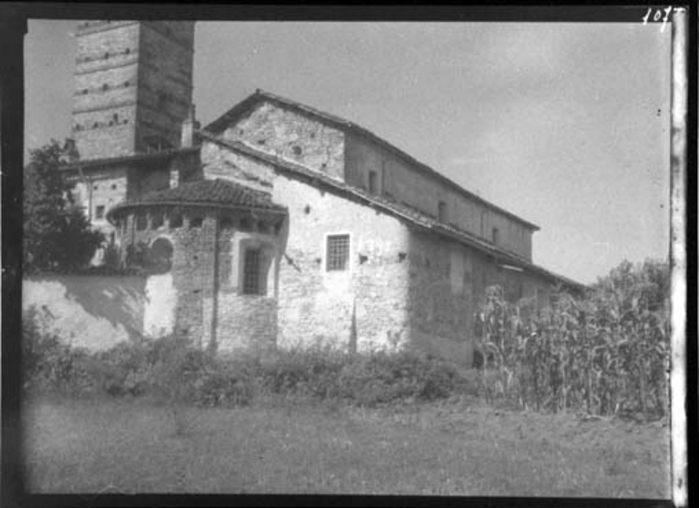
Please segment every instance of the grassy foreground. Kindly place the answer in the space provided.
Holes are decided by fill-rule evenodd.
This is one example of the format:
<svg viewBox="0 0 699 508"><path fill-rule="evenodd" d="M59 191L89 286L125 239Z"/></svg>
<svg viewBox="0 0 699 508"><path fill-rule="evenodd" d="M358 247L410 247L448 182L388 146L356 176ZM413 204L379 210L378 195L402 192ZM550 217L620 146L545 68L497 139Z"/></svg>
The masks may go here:
<svg viewBox="0 0 699 508"><path fill-rule="evenodd" d="M495 409L470 400L369 410L338 405L265 401L246 408L181 408L177 411L140 399L73 399L41 396L24 406L25 456L29 492L36 493L287 493L509 496L572 496L669 498L669 429L660 423L640 424L608 419L582 420L571 414L541 414Z"/></svg>

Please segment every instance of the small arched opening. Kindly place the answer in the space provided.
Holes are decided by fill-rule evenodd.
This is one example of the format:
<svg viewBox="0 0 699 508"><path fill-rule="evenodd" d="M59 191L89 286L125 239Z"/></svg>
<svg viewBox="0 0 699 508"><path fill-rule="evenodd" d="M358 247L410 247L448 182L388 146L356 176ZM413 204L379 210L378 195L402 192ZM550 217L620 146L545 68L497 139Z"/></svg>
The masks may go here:
<svg viewBox="0 0 699 508"><path fill-rule="evenodd" d="M148 271L152 274L161 274L169 272L172 267L172 258L174 249L172 243L166 238L161 237L155 240L150 246L148 260Z"/></svg>

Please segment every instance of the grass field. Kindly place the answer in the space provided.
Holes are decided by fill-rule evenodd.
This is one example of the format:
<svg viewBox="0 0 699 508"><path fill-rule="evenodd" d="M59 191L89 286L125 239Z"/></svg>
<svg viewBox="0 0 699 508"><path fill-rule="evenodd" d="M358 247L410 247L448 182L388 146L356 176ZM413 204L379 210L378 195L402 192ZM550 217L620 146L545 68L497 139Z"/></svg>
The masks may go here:
<svg viewBox="0 0 699 508"><path fill-rule="evenodd" d="M326 404L261 403L249 408L219 409L185 408L174 417L170 408L134 399L79 399L38 397L24 406L25 453L29 492L39 493L291 493L510 496L572 496L669 498L669 428L659 423L641 424L603 419L585 421L573 415L549 415L493 409L472 401L369 410Z"/></svg>

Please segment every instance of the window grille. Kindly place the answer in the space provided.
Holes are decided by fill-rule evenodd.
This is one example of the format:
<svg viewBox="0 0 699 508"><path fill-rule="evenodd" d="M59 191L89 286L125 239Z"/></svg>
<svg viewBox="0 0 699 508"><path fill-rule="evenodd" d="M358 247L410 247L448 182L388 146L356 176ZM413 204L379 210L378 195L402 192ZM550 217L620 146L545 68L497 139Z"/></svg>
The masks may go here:
<svg viewBox="0 0 699 508"><path fill-rule="evenodd" d="M348 269L349 251L349 235L332 235L327 237L327 263L326 267L327 271L344 271Z"/></svg>
<svg viewBox="0 0 699 508"><path fill-rule="evenodd" d="M256 295L263 294L261 280L261 249L246 249L244 257L243 289L243 293Z"/></svg>

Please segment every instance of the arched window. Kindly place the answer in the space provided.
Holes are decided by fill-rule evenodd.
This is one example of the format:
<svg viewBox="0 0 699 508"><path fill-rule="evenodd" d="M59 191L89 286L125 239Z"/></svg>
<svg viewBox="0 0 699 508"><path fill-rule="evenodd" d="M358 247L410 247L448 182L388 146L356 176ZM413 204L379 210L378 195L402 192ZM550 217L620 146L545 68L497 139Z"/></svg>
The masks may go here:
<svg viewBox="0 0 699 508"><path fill-rule="evenodd" d="M159 238L154 241L149 250L148 263L148 269L149 273L158 274L166 273L172 269L172 263L173 247L170 241L165 238Z"/></svg>
<svg viewBox="0 0 699 508"><path fill-rule="evenodd" d="M239 294L246 295L268 296L268 283L274 285L275 248L273 243L250 238L246 238L241 241L238 248L239 255L231 261L237 265L231 282L239 287Z"/></svg>

